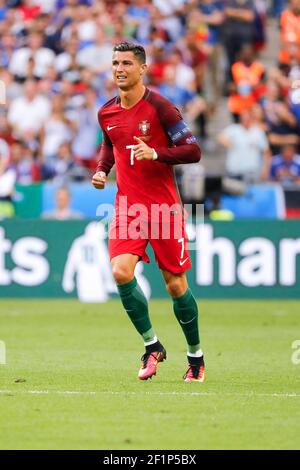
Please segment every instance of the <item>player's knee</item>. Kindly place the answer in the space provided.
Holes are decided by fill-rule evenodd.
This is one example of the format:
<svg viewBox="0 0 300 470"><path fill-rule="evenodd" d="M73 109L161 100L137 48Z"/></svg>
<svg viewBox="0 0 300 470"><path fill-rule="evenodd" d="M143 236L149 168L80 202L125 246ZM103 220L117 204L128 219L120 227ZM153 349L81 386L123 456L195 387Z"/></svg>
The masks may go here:
<svg viewBox="0 0 300 470"><path fill-rule="evenodd" d="M123 265L113 265L112 270L113 276L117 284L124 284L132 280L133 276L132 270L127 267L129 266Z"/></svg>
<svg viewBox="0 0 300 470"><path fill-rule="evenodd" d="M168 292L171 296L175 298L179 297L184 294L184 293L186 289L183 283L181 278L173 277L175 278L171 278L166 284L166 288Z"/></svg>

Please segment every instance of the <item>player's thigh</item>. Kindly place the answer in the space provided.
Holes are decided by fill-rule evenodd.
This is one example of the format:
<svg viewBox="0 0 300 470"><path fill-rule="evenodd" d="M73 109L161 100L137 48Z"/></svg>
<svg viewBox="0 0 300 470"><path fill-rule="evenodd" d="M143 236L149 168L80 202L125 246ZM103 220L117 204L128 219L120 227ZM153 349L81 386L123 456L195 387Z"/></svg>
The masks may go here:
<svg viewBox="0 0 300 470"><path fill-rule="evenodd" d="M110 227L108 247L110 259L112 259L120 255L127 254L136 255L145 262L150 262L149 258L146 253L146 248L148 243L148 239L141 234L141 236L131 236L130 232L128 228L130 224L130 219L121 222L117 216L112 222Z"/></svg>
<svg viewBox="0 0 300 470"><path fill-rule="evenodd" d="M184 226L183 224L181 229L178 231L174 231L172 226L166 237L160 232L158 237L153 237L149 240L154 252L156 260L160 270L169 272L175 274L183 273L192 267L188 247L188 242Z"/></svg>
<svg viewBox="0 0 300 470"><path fill-rule="evenodd" d="M121 224L119 218L113 220L110 228L108 248L112 266L113 275L117 283L120 284L128 282L133 278L136 264L140 259L146 262L150 261L146 253L146 248L149 241L144 237L129 237L128 227L131 220L127 220Z"/></svg>

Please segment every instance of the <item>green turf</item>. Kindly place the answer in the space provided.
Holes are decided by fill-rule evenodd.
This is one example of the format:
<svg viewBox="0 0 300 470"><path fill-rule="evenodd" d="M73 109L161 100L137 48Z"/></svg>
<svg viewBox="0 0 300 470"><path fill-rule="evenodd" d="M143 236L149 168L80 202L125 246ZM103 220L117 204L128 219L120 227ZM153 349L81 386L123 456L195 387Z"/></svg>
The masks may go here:
<svg viewBox="0 0 300 470"><path fill-rule="evenodd" d="M143 346L117 301L112 301L105 305L84 305L74 301L0 301L0 340L5 341L7 350L7 365L0 365L0 449L229 449L236 448L277 449L300 448L300 365L293 365L291 361L293 340L300 339L299 302L287 301L200 301L202 345L206 355L207 379L206 384L186 384L181 380L186 368L184 339L171 311L171 303L166 301L151 301L153 323L168 352L168 360L159 366L158 375L151 381L141 382L136 379ZM97 393L77 395L57 393L64 391L84 391ZM48 391L48 394L29 394L32 390Z"/></svg>

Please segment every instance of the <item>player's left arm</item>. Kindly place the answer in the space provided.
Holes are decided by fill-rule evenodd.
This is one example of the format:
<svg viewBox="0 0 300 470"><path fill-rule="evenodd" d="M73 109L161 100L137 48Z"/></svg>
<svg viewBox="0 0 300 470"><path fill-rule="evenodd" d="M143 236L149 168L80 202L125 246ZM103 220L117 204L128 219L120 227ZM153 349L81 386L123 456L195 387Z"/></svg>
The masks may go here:
<svg viewBox="0 0 300 470"><path fill-rule="evenodd" d="M170 144L170 146L154 148L149 147L144 141L136 137L135 138L136 144L134 148L134 152L136 160L155 160L172 165L181 164L195 163L199 161L201 157L201 151L196 139L184 121L179 111L166 100L165 99L162 106L160 105L157 109L161 124L168 137Z"/></svg>

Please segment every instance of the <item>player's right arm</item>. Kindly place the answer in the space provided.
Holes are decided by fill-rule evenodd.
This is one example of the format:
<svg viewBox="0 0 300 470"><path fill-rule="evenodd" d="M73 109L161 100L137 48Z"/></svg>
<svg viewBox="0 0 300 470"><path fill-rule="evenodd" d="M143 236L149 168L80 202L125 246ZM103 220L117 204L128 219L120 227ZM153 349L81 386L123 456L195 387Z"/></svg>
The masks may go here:
<svg viewBox="0 0 300 470"><path fill-rule="evenodd" d="M105 131L101 125L100 116L100 112L98 117L99 123L102 129L103 135L103 139L100 150L99 159L96 172L92 178L92 182L93 186L97 189L104 189L107 180L107 176L109 173L115 162L114 158L112 141L111 143L108 135Z"/></svg>
<svg viewBox="0 0 300 470"><path fill-rule="evenodd" d="M93 186L97 189L104 189L107 179L106 173L101 171L97 171L93 176L92 178L92 182Z"/></svg>

